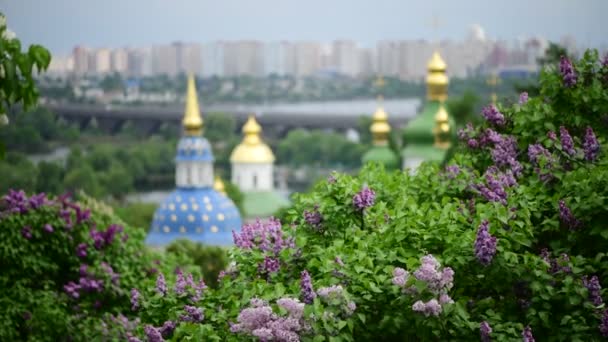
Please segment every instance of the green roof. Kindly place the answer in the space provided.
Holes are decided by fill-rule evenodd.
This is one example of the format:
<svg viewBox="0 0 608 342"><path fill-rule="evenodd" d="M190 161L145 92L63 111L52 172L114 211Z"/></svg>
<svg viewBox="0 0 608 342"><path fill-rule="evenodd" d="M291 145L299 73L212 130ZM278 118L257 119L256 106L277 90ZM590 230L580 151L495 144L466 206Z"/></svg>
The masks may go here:
<svg viewBox="0 0 608 342"><path fill-rule="evenodd" d="M440 101L428 101L425 105L421 113L410 122L406 126L403 131L403 141L405 145L412 144L427 144L432 145L434 142L434 138L433 129L435 125L435 115L439 109Z"/></svg>
<svg viewBox="0 0 608 342"><path fill-rule="evenodd" d="M290 201L274 191L264 191L260 192L243 192L243 210L244 208L246 218L266 218L272 216L278 209L290 206Z"/></svg>
<svg viewBox="0 0 608 342"><path fill-rule="evenodd" d="M374 146L364 154L362 158L363 164L370 163L380 163L384 165L386 170L392 170L400 168L399 159L395 152L388 146Z"/></svg>

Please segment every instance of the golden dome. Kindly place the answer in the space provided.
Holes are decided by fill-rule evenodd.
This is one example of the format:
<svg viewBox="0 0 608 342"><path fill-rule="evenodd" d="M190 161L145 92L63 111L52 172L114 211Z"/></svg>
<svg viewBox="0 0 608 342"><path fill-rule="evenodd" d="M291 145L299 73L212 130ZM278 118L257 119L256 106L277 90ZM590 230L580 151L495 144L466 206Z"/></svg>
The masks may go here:
<svg viewBox="0 0 608 342"><path fill-rule="evenodd" d="M202 132L203 122L200 112L197 96L195 82L193 75L188 75L186 100L184 116L182 123L185 131L187 135L201 135Z"/></svg>
<svg viewBox="0 0 608 342"><path fill-rule="evenodd" d="M225 195L226 193L225 189L225 185L221 178L220 177L216 175L214 181L213 188L218 192Z"/></svg>
<svg viewBox="0 0 608 342"><path fill-rule="evenodd" d="M237 146L233 151L229 160L233 163L272 163L276 160L271 149L261 140L260 135L262 129L252 114L243 127L244 138L242 143Z"/></svg>
<svg viewBox="0 0 608 342"><path fill-rule="evenodd" d="M370 128L373 137L373 141L374 145L380 146L388 144L388 135L391 130L391 128L388 122L388 116L386 112L381 105L379 105L372 117L373 122Z"/></svg>
<svg viewBox="0 0 608 342"><path fill-rule="evenodd" d="M430 100L434 100L443 101L447 99L447 88L449 81L446 72L447 65L436 50L427 64L428 72L426 80L427 86L427 98Z"/></svg>
<svg viewBox="0 0 608 342"><path fill-rule="evenodd" d="M450 131L449 116L443 104L440 104L439 108L435 116L435 126L433 132L435 137L435 141L434 146L442 149L446 149L450 147Z"/></svg>

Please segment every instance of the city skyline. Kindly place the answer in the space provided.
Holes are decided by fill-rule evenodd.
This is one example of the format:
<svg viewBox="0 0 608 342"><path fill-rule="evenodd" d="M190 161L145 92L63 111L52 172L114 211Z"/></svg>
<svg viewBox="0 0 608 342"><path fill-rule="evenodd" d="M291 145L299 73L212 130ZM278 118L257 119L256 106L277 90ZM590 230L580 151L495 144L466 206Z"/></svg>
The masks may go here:
<svg viewBox="0 0 608 342"><path fill-rule="evenodd" d="M171 2L164 0L132 0L127 3L116 0L102 2L65 0L37 3L32 0L15 1L0 0L0 7L7 16L9 26L25 44L37 43L47 46L53 53L68 54L76 44L94 47L144 46L176 41L203 42L220 40L301 41L307 40L329 42L338 39L349 39L368 47L381 40L463 40L472 24L478 24L484 28L488 37L495 39L513 40L523 37L539 36L556 42L565 36L570 36L583 46L604 47L608 42L601 31L593 28L602 26L602 13L608 12L608 2L591 0L575 2L564 0L542 0L531 2L516 0L507 3L472 0L462 2L431 1L420 3L408 3L396 0L358 1L335 0L330 3L317 0L300 3L293 1L261 0L254 3L231 0L220 2L183 0ZM440 25L432 24L436 20Z"/></svg>

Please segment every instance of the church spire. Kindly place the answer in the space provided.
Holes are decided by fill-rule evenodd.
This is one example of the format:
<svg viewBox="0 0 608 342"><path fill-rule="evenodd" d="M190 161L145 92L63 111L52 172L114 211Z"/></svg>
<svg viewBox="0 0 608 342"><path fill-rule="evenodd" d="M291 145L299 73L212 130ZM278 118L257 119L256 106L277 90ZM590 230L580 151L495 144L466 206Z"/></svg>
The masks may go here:
<svg viewBox="0 0 608 342"><path fill-rule="evenodd" d="M426 80L427 86L427 98L431 101L445 101L447 98L447 88L449 81L446 72L446 64L438 52L436 50L427 64L428 72Z"/></svg>
<svg viewBox="0 0 608 342"><path fill-rule="evenodd" d="M445 108L443 104L440 104L437 112L435 116L435 126L433 130L434 136L434 146L441 149L446 149L450 147L450 126L448 113Z"/></svg>
<svg viewBox="0 0 608 342"><path fill-rule="evenodd" d="M201 116L198 102L196 89L194 77L190 74L188 77L186 101L184 116L182 123L184 128L185 134L191 136L200 136L202 133L203 121Z"/></svg>
<svg viewBox="0 0 608 342"><path fill-rule="evenodd" d="M388 122L388 116L382 105L381 98L379 96L378 107L372 117L373 122L370 128L372 134L373 140L373 144L377 146L384 146L388 144L388 136L391 130L391 128Z"/></svg>

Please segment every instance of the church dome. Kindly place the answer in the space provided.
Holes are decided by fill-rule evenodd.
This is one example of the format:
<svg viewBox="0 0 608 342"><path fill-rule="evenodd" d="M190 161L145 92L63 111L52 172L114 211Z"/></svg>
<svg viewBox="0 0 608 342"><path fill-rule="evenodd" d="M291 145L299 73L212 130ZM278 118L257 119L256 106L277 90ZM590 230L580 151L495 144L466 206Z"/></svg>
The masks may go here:
<svg viewBox="0 0 608 342"><path fill-rule="evenodd" d="M261 139L260 135L262 128L257 122L254 116L252 114L243 127L244 138L242 143L237 146L233 151L229 160L233 163L272 163L275 161L275 157L271 149Z"/></svg>
<svg viewBox="0 0 608 342"><path fill-rule="evenodd" d="M153 217L153 222L145 243L152 245L164 245L181 238L204 243L210 245L232 245L232 231L239 231L241 226L241 219L237 208L228 197L210 188L193 188L191 189L177 189L168 196L157 209Z"/></svg>
<svg viewBox="0 0 608 342"><path fill-rule="evenodd" d="M191 75L188 80L188 87L183 124L184 134L178 142L176 157L176 181L177 189L170 193L155 211L152 223L145 242L151 245L164 245L181 238L199 242L209 245L232 245L232 231L240 231L241 225L240 213L229 197L213 189L214 182L213 171L213 154L210 144L202 135L203 122L196 97L194 79Z"/></svg>

